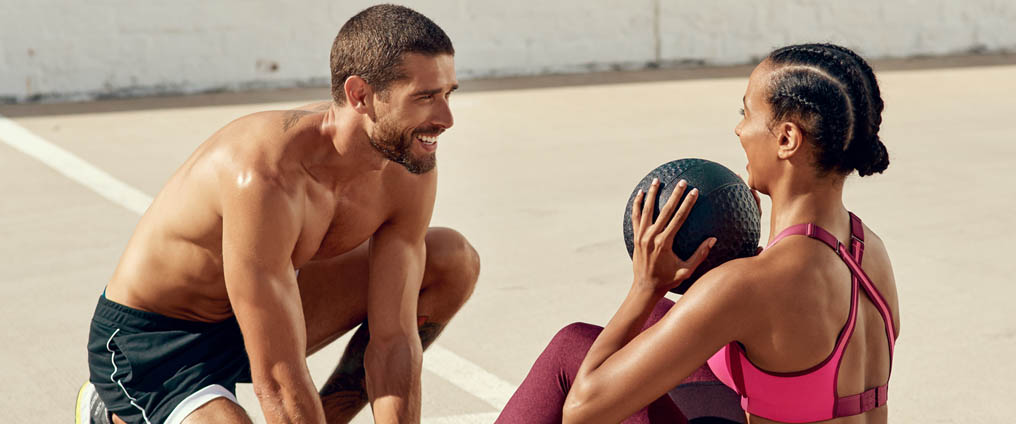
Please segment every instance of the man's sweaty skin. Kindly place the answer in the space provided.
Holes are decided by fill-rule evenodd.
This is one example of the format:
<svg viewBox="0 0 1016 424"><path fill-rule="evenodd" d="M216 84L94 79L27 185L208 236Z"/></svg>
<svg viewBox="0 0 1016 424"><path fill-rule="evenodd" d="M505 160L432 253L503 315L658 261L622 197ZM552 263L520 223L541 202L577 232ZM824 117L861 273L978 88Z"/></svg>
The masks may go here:
<svg viewBox="0 0 1016 424"><path fill-rule="evenodd" d="M106 297L115 302L172 317L209 322L221 321L236 314L250 359L254 387L268 422L324 422L323 410L306 365L307 347L322 342L306 338L312 322L305 322L295 268L345 253L369 240L369 281L366 299L370 338L364 357L368 390L377 422L419 422L421 342L417 332L417 306L426 255L424 240L434 205L437 172L415 174L385 158L367 141L377 121L386 118L400 124L400 140L412 140L408 150L413 158L426 158L437 145L426 145L413 131L418 128L436 128L435 137L453 124L447 96L457 87L452 56L406 54L403 62L408 78L392 84L385 93L376 93L363 79L353 76L345 81L346 104L317 106L302 110L255 113L230 123L201 145L165 185L141 220L106 290Z"/></svg>

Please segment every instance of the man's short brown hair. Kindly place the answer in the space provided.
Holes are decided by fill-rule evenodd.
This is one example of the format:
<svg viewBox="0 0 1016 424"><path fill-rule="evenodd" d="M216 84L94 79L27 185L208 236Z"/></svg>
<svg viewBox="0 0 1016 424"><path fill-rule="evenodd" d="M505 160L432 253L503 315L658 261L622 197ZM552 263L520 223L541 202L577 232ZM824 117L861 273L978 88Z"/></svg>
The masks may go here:
<svg viewBox="0 0 1016 424"><path fill-rule="evenodd" d="M383 93L391 83L406 77L401 65L404 53L416 53L431 56L442 54L454 55L454 49L450 40L443 30L427 17L411 9L399 5L384 4L367 8L351 18L342 26L333 43L331 54L331 88L333 100L340 105L345 103L344 83L348 77L355 75L364 79L376 92Z"/></svg>

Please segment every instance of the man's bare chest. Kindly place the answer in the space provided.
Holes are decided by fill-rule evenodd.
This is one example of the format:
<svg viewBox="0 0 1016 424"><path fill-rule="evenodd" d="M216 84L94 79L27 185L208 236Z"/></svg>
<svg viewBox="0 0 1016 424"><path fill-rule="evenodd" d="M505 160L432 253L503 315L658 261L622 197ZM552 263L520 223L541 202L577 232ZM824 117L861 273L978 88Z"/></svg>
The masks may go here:
<svg viewBox="0 0 1016 424"><path fill-rule="evenodd" d="M294 252L294 265L298 266L310 260L320 260L334 257L350 251L369 239L385 221L388 214L377 199L365 199L339 198L327 207L320 207L308 212L306 224Z"/></svg>

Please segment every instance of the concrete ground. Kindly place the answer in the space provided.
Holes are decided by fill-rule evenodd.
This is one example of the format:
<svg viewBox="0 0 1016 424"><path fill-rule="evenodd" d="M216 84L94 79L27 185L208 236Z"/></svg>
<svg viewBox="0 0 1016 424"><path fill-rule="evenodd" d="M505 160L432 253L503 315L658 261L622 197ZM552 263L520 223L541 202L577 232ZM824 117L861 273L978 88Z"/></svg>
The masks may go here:
<svg viewBox="0 0 1016 424"><path fill-rule="evenodd" d="M439 195L432 224L455 227L469 237L483 257L483 273L473 298L425 357L423 416L428 423L491 422L556 329L576 320L604 324L625 295L632 272L621 238L621 215L632 186L651 168L677 157L705 157L741 171L746 162L733 131L750 67L723 68L464 82L453 103L457 125L441 139ZM900 293L903 326L897 349L889 406L891 422L988 423L1009 421L1007 395L1016 379L1015 265L1007 250L1014 238L1016 130L1016 61L1010 56L876 63L886 104L882 134L893 161L884 175L848 180L845 203L881 236L890 250ZM0 203L0 319L8 328L0 337L0 407L7 422L71 423L75 391L87 377L84 348L92 309L139 217L131 208L156 193L174 169L213 131L238 116L260 110L286 108L328 97L326 89L306 89L109 101L64 105L11 105L0 109L0 192L6 200ZM315 380L322 384L341 351L341 341L308 360ZM41 153L42 161L19 151L48 142L80 158L56 163L56 153ZM260 411L247 384L239 392L242 404L261 422ZM74 179L92 175L91 189ZM108 175L88 174L88 163Z"/></svg>

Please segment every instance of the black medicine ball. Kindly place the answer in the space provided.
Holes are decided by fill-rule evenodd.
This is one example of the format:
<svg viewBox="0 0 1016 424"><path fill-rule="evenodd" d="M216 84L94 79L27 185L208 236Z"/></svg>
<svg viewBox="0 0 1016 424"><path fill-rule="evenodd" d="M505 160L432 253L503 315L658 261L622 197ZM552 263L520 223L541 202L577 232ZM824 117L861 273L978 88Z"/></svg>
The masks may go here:
<svg viewBox="0 0 1016 424"><path fill-rule="evenodd" d="M661 209L676 187L677 182L684 178L688 184L685 195L694 188L699 189L699 196L688 217L674 239L673 252L683 260L687 260L705 239L716 236L717 241L707 257L691 276L671 291L682 295L691 284L707 271L731 259L753 256L756 252L760 237L759 209L747 184L731 170L717 163L708 160L691 158L671 161L656 168L643 178L635 187L627 203L623 219L623 233L629 256L633 255L633 232L631 224L631 212L634 199L640 189L648 194L653 178L659 178L660 185L653 214L653 223L658 217Z"/></svg>

